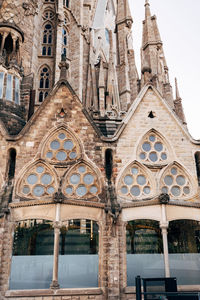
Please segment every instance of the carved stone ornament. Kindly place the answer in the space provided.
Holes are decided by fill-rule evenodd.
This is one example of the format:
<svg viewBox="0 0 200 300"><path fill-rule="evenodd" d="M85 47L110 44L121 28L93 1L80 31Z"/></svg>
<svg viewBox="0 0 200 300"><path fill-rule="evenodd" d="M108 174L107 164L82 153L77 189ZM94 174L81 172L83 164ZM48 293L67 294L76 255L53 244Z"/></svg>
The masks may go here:
<svg viewBox="0 0 200 300"><path fill-rule="evenodd" d="M86 40L89 45L90 39L90 30L89 26L85 25L87 26L82 26L82 34Z"/></svg>
<svg viewBox="0 0 200 300"><path fill-rule="evenodd" d="M65 197L62 192L60 187L59 186L58 193L57 191L54 195L54 202L57 203L62 203L65 199Z"/></svg>
<svg viewBox="0 0 200 300"><path fill-rule="evenodd" d="M23 7L25 11L25 15L28 16L33 15L33 16L37 14L38 14L38 4L37 2L39 1L35 0L28 0L30 1L23 2L22 7Z"/></svg>
<svg viewBox="0 0 200 300"><path fill-rule="evenodd" d="M159 197L159 202L162 204L168 204L170 200L170 196L167 194L162 193Z"/></svg>

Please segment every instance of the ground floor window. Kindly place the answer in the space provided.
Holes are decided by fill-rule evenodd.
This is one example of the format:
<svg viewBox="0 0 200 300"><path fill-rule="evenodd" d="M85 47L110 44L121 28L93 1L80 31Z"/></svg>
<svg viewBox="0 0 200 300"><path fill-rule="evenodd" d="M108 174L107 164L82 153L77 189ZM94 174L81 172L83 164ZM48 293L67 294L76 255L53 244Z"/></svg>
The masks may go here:
<svg viewBox="0 0 200 300"><path fill-rule="evenodd" d="M53 261L54 232L53 227L51 222L44 220L26 220L18 223L15 230L13 244L13 251L11 268L10 283L10 289L18 290L19 289L44 289L49 288L52 279Z"/></svg>
<svg viewBox="0 0 200 300"><path fill-rule="evenodd" d="M65 288L77 288L98 287L98 226L96 222L89 220L71 220L66 222L61 229L60 242L59 269L58 276L58 280L60 287Z"/></svg>
<svg viewBox="0 0 200 300"><path fill-rule="evenodd" d="M177 220L169 223L168 238L169 257L170 271L170 275L177 278L178 284L183 285L200 285L200 222L196 221L188 220Z"/></svg>
<svg viewBox="0 0 200 300"><path fill-rule="evenodd" d="M169 225L167 229L167 236L163 235L166 234L159 228L161 227L158 221L148 220L135 220L133 221L129 221L126 228L127 263L127 286L135 286L135 277L139 275L144 278L162 277L166 277L167 274L172 277L176 277L178 285L200 285L200 222L189 220L177 220L169 222ZM163 239L166 238L167 244L168 246L163 251Z"/></svg>
<svg viewBox="0 0 200 300"><path fill-rule="evenodd" d="M139 275L142 277L164 277L164 267L163 248L161 231L159 227L159 222L151 220L135 220L133 221L129 221L126 228L127 246L127 285L131 286L135 285L135 277Z"/></svg>
<svg viewBox="0 0 200 300"><path fill-rule="evenodd" d="M55 269L58 269L58 279L58 285L62 288L77 288L98 287L98 239L98 224L93 220L83 220L70 220L63 222L60 229L59 240L57 244L59 249L55 250L55 238L58 228L54 228L53 222L45 220L29 220L18 222L15 229L14 236L11 268L10 281L10 290L33 289L48 289L55 280ZM59 253L58 258L58 264L55 266L55 260L56 253Z"/></svg>

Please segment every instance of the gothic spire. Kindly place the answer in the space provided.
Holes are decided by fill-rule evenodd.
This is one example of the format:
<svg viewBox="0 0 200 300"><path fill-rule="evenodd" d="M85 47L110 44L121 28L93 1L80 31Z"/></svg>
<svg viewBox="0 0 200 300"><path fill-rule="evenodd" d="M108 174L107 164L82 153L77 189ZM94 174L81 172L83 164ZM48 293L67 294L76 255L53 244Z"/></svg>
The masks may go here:
<svg viewBox="0 0 200 300"><path fill-rule="evenodd" d="M148 78L154 85L159 91L170 105L173 109L174 104L173 101L172 89L169 81L168 70L164 53L163 46L158 28L156 16L151 16L150 5L149 0L145 0L145 19L143 22L143 35L141 53L141 65L142 75L141 86L144 86ZM149 75L147 77L147 70ZM147 69L148 65L148 71Z"/></svg>
<svg viewBox="0 0 200 300"><path fill-rule="evenodd" d="M118 25L124 23L129 27L131 27L133 20L131 15L130 8L128 0L118 0L117 16L117 20L116 24Z"/></svg>

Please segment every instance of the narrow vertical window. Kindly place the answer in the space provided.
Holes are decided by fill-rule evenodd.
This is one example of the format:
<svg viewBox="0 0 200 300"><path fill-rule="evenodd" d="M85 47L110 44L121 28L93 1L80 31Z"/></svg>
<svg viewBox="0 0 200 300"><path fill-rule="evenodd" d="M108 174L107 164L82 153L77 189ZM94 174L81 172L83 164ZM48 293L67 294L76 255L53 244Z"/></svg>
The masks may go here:
<svg viewBox="0 0 200 300"><path fill-rule="evenodd" d="M0 98L3 98L3 93L4 79L4 73L2 72L0 72Z"/></svg>
<svg viewBox="0 0 200 300"><path fill-rule="evenodd" d="M62 54L66 55L64 56L67 57L67 32L65 28L63 28L62 31Z"/></svg>
<svg viewBox="0 0 200 300"><path fill-rule="evenodd" d="M112 174L113 162L112 149L107 149L105 153L105 163L106 177L109 182L111 181Z"/></svg>
<svg viewBox="0 0 200 300"><path fill-rule="evenodd" d="M200 186L200 152L196 152L195 155L196 168L197 174L198 183Z"/></svg>
<svg viewBox="0 0 200 300"><path fill-rule="evenodd" d="M110 43L110 38L108 29L105 29L105 35L106 41L109 45Z"/></svg>
<svg viewBox="0 0 200 300"><path fill-rule="evenodd" d="M44 98L48 95L50 88L50 72L48 67L43 67L40 72L39 87L38 92L39 90L38 97L38 102L43 102Z"/></svg>
<svg viewBox="0 0 200 300"><path fill-rule="evenodd" d="M52 25L48 23L44 26L43 35L42 41L43 41L42 51L42 55L44 56L48 55L46 56L50 56L52 55L52 51L53 35L53 30Z"/></svg>
<svg viewBox="0 0 200 300"><path fill-rule="evenodd" d="M69 7L69 0L63 0L63 6L67 7L68 9Z"/></svg>
<svg viewBox="0 0 200 300"><path fill-rule="evenodd" d="M18 104L19 104L20 96L20 83L19 78L15 77L15 103Z"/></svg>
<svg viewBox="0 0 200 300"><path fill-rule="evenodd" d="M15 173L16 157L16 150L14 149L10 149L9 154L8 170L8 179L10 180L14 178Z"/></svg>
<svg viewBox="0 0 200 300"><path fill-rule="evenodd" d="M12 85L13 76L11 74L7 74L7 78L6 91L6 100L12 101L12 89L13 83Z"/></svg>

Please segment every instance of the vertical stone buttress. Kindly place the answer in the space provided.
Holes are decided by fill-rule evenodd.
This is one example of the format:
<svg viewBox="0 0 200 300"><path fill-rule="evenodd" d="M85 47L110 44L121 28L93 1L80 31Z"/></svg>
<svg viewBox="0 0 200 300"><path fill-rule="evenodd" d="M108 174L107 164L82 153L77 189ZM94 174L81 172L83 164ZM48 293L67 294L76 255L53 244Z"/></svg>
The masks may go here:
<svg viewBox="0 0 200 300"><path fill-rule="evenodd" d="M118 47L118 73L119 91L121 107L122 111L127 111L131 103L136 98L137 94L137 84L138 76L137 71L135 66L133 46L132 39L132 33L131 31L133 20L131 16L128 0L119 0L118 3L117 10L116 27Z"/></svg>

